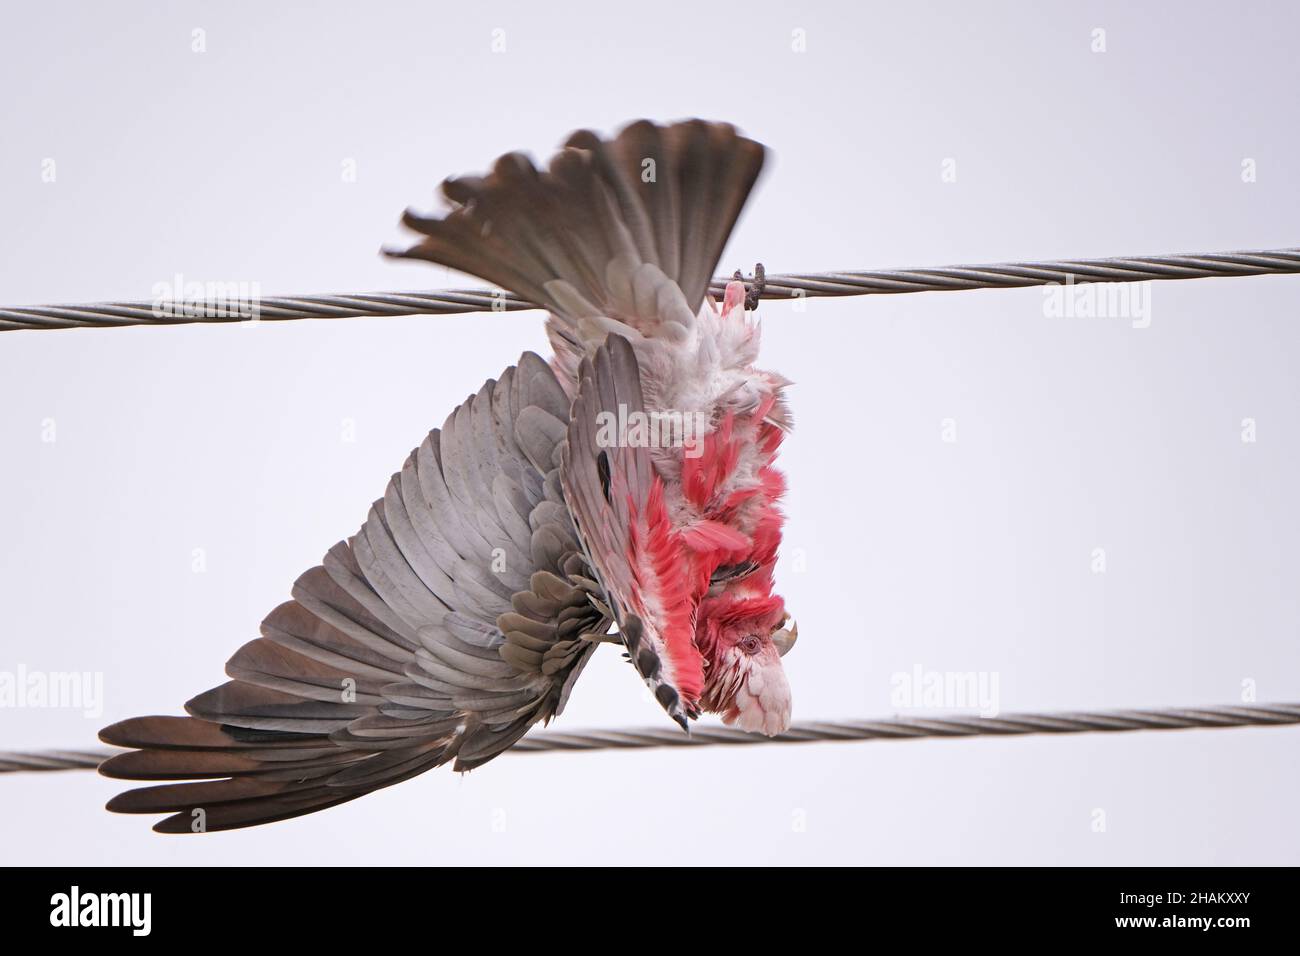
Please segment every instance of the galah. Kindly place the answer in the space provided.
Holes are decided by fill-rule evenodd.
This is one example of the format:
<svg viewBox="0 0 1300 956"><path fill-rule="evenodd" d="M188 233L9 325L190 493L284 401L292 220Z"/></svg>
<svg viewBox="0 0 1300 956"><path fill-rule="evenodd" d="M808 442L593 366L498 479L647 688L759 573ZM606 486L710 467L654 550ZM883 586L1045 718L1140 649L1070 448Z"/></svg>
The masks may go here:
<svg viewBox="0 0 1300 956"><path fill-rule="evenodd" d="M552 360L528 353L461 405L411 453L354 537L335 545L263 622L260 637L239 649L225 666L229 681L187 702L188 717L142 716L106 727L100 739L129 749L100 767L108 777L176 782L126 791L107 804L115 812L172 814L154 827L164 833L241 828L315 812L452 761L459 771L477 768L562 711L580 672L602 643L619 643L659 703L683 727L707 710L745 729L775 735L789 726L790 692L780 659L797 635L772 582L781 535L784 482L773 461L790 423L782 376L755 368L760 338L741 281L728 283L721 304L708 297L710 279L764 160L764 148L724 124L696 120L663 126L640 120L607 141L586 130L573 134L543 172L519 152L502 156L486 176L446 180L444 214L403 216L419 241L394 255L427 260L479 277L545 308Z"/></svg>

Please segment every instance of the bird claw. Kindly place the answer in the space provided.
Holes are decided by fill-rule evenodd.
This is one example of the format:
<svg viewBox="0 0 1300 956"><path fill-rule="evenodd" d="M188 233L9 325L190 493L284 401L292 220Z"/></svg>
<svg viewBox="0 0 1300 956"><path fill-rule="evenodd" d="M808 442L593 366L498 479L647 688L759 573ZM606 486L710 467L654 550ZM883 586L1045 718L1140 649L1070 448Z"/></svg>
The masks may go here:
<svg viewBox="0 0 1300 956"><path fill-rule="evenodd" d="M733 279L741 282L745 285L746 291L744 305L745 311L752 311L756 309L765 288L765 269L762 263L756 263L753 275L747 280L739 269L734 272Z"/></svg>

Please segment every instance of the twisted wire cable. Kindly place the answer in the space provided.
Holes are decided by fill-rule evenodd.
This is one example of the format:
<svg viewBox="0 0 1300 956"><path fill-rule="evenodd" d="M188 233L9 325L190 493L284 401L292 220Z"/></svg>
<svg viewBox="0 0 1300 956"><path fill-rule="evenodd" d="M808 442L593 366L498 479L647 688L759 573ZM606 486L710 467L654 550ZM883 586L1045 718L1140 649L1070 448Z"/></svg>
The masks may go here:
<svg viewBox="0 0 1300 956"><path fill-rule="evenodd" d="M771 744L1028 735L1274 726L1300 724L1300 702L1256 705L1077 712L1007 714L988 718L964 714L929 717L893 717L871 720L795 723L785 733L771 738L724 726L694 726L688 736L675 727L598 730L568 732L541 731L530 734L505 753L530 753ZM122 751L116 748L30 752L0 752L0 772L94 769L103 760Z"/></svg>
<svg viewBox="0 0 1300 956"><path fill-rule="evenodd" d="M781 301L799 297L826 297L1024 287L1057 284L1108 283L1300 273L1300 248L1191 255L1171 255L1011 263L914 269L768 275L758 297ZM261 297L225 302L151 300L74 305L0 307L0 331L248 321L253 310L258 320L278 320L372 317L524 310L539 307L507 292L480 289L443 291ZM709 291L720 297L729 277L714 278Z"/></svg>
<svg viewBox="0 0 1300 956"><path fill-rule="evenodd" d="M79 769L96 769L100 762L120 751L115 748L94 748L96 749L57 750L34 752L20 752L0 751L0 773L31 771L57 771Z"/></svg>

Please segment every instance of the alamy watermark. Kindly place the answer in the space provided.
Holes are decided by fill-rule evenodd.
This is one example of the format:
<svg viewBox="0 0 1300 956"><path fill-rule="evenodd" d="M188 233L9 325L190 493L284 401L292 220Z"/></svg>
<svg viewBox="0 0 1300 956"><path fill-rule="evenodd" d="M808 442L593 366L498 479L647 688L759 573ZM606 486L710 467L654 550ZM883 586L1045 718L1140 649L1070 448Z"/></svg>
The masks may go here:
<svg viewBox="0 0 1300 956"><path fill-rule="evenodd" d="M596 414L596 445L603 448L670 448L681 447L686 458L699 458L703 453L703 441L709 418L702 412L660 411L629 411L625 404L620 403L617 412L602 410Z"/></svg>
<svg viewBox="0 0 1300 956"><path fill-rule="evenodd" d="M963 672L926 670L917 663L911 671L895 672L891 677L891 704L896 710L927 709L951 711L972 711L985 718L997 717L999 711L999 674L995 671Z"/></svg>
<svg viewBox="0 0 1300 956"><path fill-rule="evenodd" d="M151 914L152 894L147 892L83 892L79 886L73 885L67 893L55 893L50 899L51 909L49 920L52 927L116 927L129 928L134 936L148 936L151 931Z"/></svg>
<svg viewBox="0 0 1300 956"><path fill-rule="evenodd" d="M1151 282L1094 282L1076 283L1072 275L1067 275L1065 283L1049 283L1043 287L1043 315L1049 318L1118 318L1131 320L1133 328L1145 329L1151 324Z"/></svg>
<svg viewBox="0 0 1300 956"><path fill-rule="evenodd" d="M198 281L188 280L178 272L171 279L154 283L151 292L154 315L158 317L184 317L255 321L260 318L260 283L255 281L232 280L226 281Z"/></svg>
<svg viewBox="0 0 1300 956"><path fill-rule="evenodd" d="M28 670L25 665L19 663L14 671L0 670L0 709L80 709L85 717L98 719L103 716L103 672L75 672Z"/></svg>

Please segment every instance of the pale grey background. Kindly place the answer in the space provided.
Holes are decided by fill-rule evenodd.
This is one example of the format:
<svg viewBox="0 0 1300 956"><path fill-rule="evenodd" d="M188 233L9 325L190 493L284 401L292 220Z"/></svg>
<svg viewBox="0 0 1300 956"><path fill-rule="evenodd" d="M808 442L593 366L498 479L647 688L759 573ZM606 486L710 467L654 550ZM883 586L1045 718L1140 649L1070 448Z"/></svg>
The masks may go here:
<svg viewBox="0 0 1300 956"><path fill-rule="evenodd" d="M379 260L404 205L428 205L436 182L519 147L544 155L577 125L609 130L638 116L727 118L773 148L773 159L723 264L786 271L1269 247L1299 244L1296 9L1275 4L838 4L651 5L123 3L12 5L0 39L0 300L6 304L144 297L168 278L259 281L265 294L472 285L442 270ZM895 670L996 670L1004 710L1236 703L1248 678L1263 700L1300 700L1298 279L1281 277L1156 285L1150 329L1118 319L1045 319L1039 290L811 301L805 313L765 303L765 362L793 378L797 429L782 455L792 485L782 587L800 623L802 644L787 661L799 719L887 715ZM0 748L90 744L98 724L145 712L168 712L221 679L221 664L327 547L353 530L411 447L485 378L544 341L537 314L0 335L1 669L102 670L108 694L103 722L62 710L0 710ZM36 863L1297 863L1298 729L1110 737L859 744L667 753L506 757L462 779L443 770L323 814L252 831L181 840L150 835L147 821L100 810L118 785L89 774L0 778L0 857ZM569 728L663 723L614 652L597 655L562 721ZM1106 548L1109 572L1090 573L1092 548ZM1258 443L1239 440L1244 417L1258 420ZM1106 28L1108 52L1091 53L1092 28ZM957 444L939 441L945 417L958 421ZM190 572L195 547L207 549L208 573ZM206 29L207 53L190 52L193 28ZM341 419L356 420L357 442L340 442ZM58 442L41 443L43 419L57 420ZM44 158L57 160L57 183L40 182ZM957 160L957 183L940 182L945 157ZM1240 181L1244 157L1257 161L1258 182ZM807 53L791 52L793 29L807 30ZM357 160L359 181L340 182L346 158ZM491 53L492 29L505 29L506 53ZM1093 809L1105 809L1107 832L1092 832Z"/></svg>

